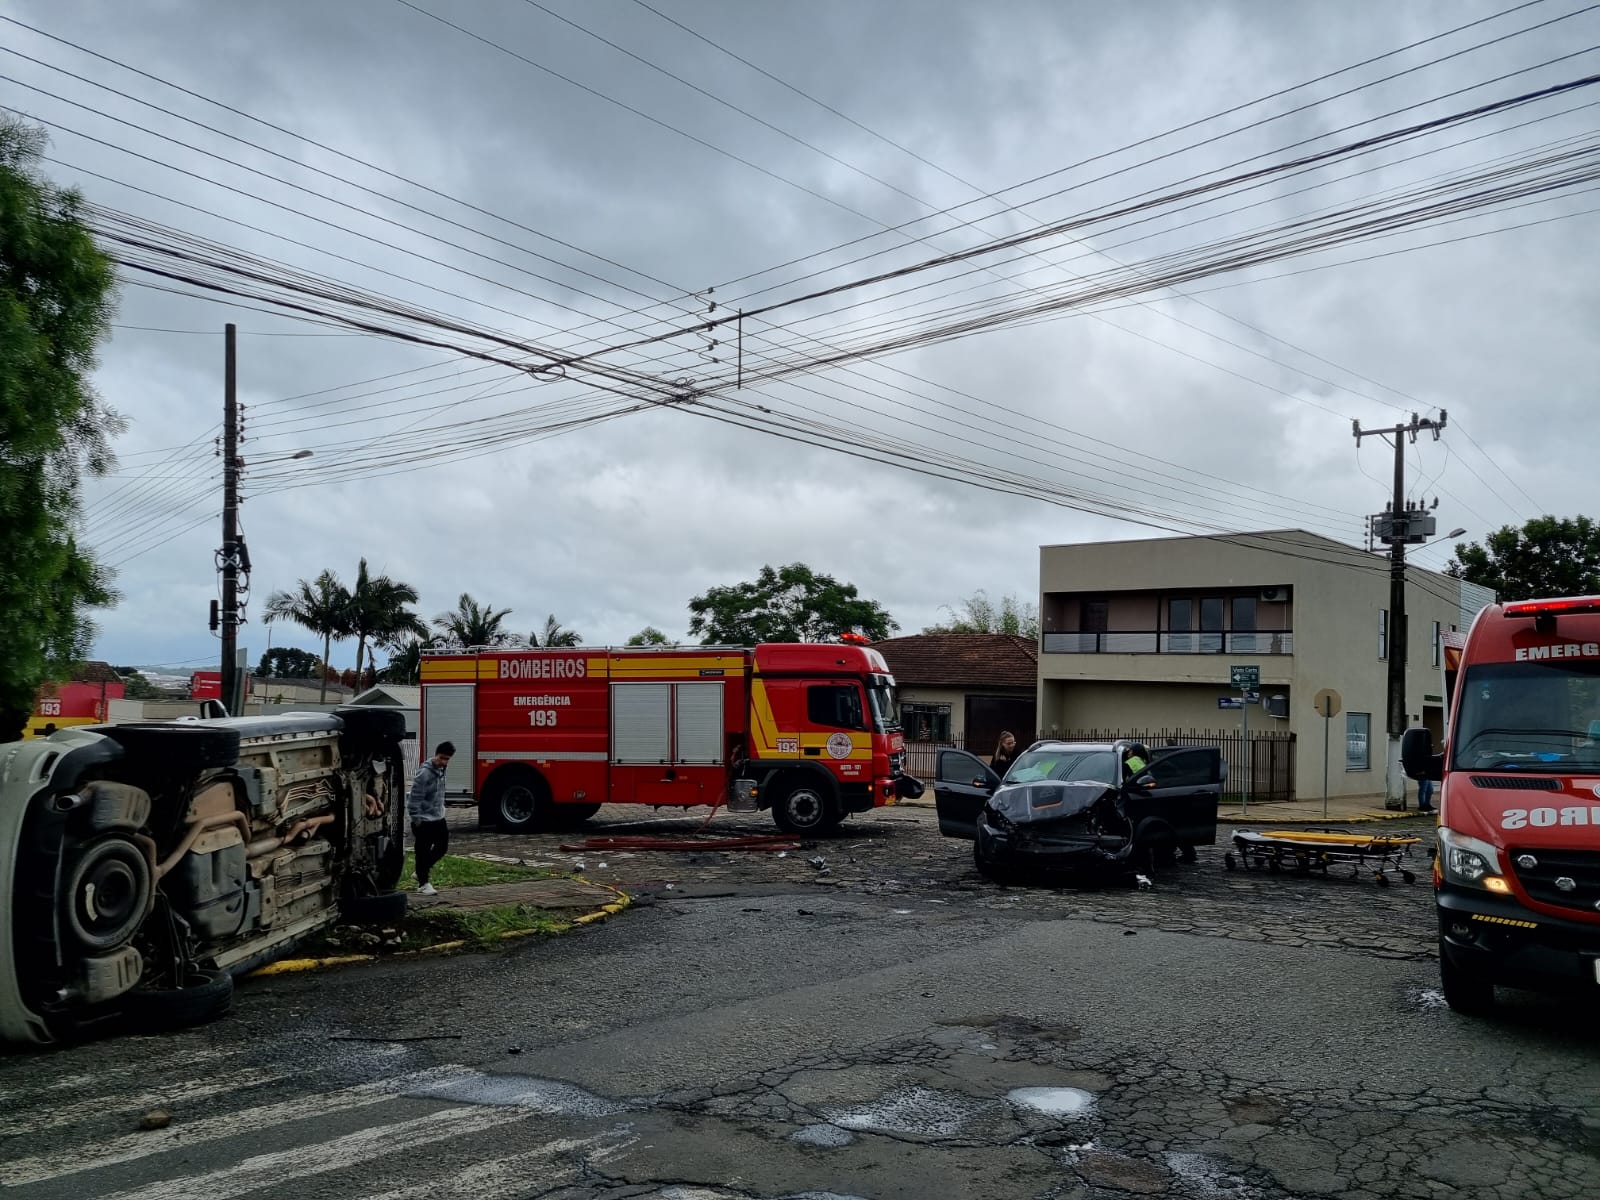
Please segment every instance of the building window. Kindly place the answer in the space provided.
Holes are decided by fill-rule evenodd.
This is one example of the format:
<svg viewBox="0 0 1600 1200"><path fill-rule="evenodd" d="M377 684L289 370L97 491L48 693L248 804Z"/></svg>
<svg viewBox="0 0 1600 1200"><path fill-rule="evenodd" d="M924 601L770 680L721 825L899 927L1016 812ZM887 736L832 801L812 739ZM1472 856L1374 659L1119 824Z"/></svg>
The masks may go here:
<svg viewBox="0 0 1600 1200"><path fill-rule="evenodd" d="M1193 601L1187 598L1177 599L1169 599L1169 630L1173 632L1188 632L1192 629L1193 617Z"/></svg>
<svg viewBox="0 0 1600 1200"><path fill-rule="evenodd" d="M951 706L947 704L933 704L903 703L901 707L902 723L906 738L911 741L947 743L951 741Z"/></svg>
<svg viewBox="0 0 1600 1200"><path fill-rule="evenodd" d="M1200 651L1206 653L1221 653L1224 649L1224 622L1226 603L1222 597L1210 597L1200 599Z"/></svg>
<svg viewBox="0 0 1600 1200"><path fill-rule="evenodd" d="M1109 603L1104 600L1083 600L1080 607L1080 632L1089 633L1106 633L1108 626Z"/></svg>
<svg viewBox="0 0 1600 1200"><path fill-rule="evenodd" d="M1442 623L1435 621L1432 625L1432 666L1436 668L1440 667L1442 662Z"/></svg>
<svg viewBox="0 0 1600 1200"><path fill-rule="evenodd" d="M1346 740L1346 771L1362 771L1370 769L1370 735L1371 717L1370 713L1348 712L1347 717Z"/></svg>
<svg viewBox="0 0 1600 1200"><path fill-rule="evenodd" d="M1378 659L1387 660L1389 656L1389 611L1383 608L1380 612Z"/></svg>
<svg viewBox="0 0 1600 1200"><path fill-rule="evenodd" d="M1232 599L1232 618L1231 627L1233 631L1254 632L1257 628L1257 599L1252 596L1239 596Z"/></svg>

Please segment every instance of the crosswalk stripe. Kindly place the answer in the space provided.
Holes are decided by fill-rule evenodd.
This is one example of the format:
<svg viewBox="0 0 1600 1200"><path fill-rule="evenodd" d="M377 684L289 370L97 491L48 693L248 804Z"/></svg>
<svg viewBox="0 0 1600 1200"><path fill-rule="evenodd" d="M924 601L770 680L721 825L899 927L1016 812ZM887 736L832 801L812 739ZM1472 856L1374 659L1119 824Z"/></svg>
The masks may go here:
<svg viewBox="0 0 1600 1200"><path fill-rule="evenodd" d="M380 1103L407 1089L441 1081L464 1074L462 1067L440 1067L317 1095L309 1095L188 1122L180 1117L166 1130L134 1133L95 1142L92 1152L78 1146L0 1164L0 1183L14 1186L67 1176L130 1162L175 1149L183 1149L290 1122L316 1118Z"/></svg>
<svg viewBox="0 0 1600 1200"><path fill-rule="evenodd" d="M492 1200L525 1194L534 1180L542 1189L561 1181L558 1175L577 1175L577 1163L559 1173L552 1159L556 1155L610 1141L590 1161L607 1158L639 1139L626 1136L624 1128L582 1138L557 1139L542 1146L507 1157L474 1164L443 1179L423 1182L368 1196L364 1200Z"/></svg>
<svg viewBox="0 0 1600 1200"><path fill-rule="evenodd" d="M235 1071L209 1080L174 1085L127 1095L108 1095L103 1092L65 1105L48 1107L37 1104L15 1109L0 1119L0 1135L37 1132L73 1124L88 1118L145 1111L154 1107L171 1108L224 1093L239 1092L267 1083L277 1082L294 1077L288 1074L263 1070Z"/></svg>
<svg viewBox="0 0 1600 1200"><path fill-rule="evenodd" d="M519 1109L469 1106L444 1110L398 1122L365 1128L318 1144L259 1154L230 1166L197 1175L175 1177L104 1196L101 1200L228 1200L267 1186L279 1187L290 1182L355 1166L374 1158L476 1133L504 1124L525 1120L529 1114Z"/></svg>

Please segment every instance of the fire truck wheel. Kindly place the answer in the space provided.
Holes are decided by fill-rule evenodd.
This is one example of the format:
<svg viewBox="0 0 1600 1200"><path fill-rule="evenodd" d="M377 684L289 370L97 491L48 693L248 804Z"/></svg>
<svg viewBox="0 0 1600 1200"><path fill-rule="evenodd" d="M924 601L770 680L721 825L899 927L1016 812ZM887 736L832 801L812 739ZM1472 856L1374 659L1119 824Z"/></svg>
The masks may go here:
<svg viewBox="0 0 1600 1200"><path fill-rule="evenodd" d="M551 805L549 822L553 828L564 830L576 829L598 813L601 806L597 804L582 804L564 803Z"/></svg>
<svg viewBox="0 0 1600 1200"><path fill-rule="evenodd" d="M496 825L501 832L515 833L534 832L545 825L551 805L548 786L537 773L526 768L515 768L497 774L492 781L489 800Z"/></svg>
<svg viewBox="0 0 1600 1200"><path fill-rule="evenodd" d="M773 806L774 819L780 829L788 833L809 833L825 831L836 826L840 822L836 802L817 785L804 781L794 784Z"/></svg>

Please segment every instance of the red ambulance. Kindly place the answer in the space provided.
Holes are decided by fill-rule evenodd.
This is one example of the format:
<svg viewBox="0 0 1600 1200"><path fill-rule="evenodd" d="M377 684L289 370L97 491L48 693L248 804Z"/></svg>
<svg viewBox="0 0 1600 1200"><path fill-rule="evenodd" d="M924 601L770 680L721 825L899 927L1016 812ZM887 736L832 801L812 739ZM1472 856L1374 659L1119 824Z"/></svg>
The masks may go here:
<svg viewBox="0 0 1600 1200"><path fill-rule="evenodd" d="M1438 852L1434 867L1443 993L1453 1010L1482 1014L1493 1006L1495 985L1542 991L1576 991L1600 1002L1600 596L1522 601L1488 606L1478 615L1461 645L1446 644L1444 658L1448 721L1443 752L1436 752L1428 729L1409 729L1402 743L1402 761L1410 778L1440 780Z"/></svg>
<svg viewBox="0 0 1600 1200"><path fill-rule="evenodd" d="M921 783L904 773L905 755L894 682L880 653L849 639L836 644L768 644L745 648L631 649L553 648L423 652L421 733L425 752L448 739L457 749L446 779L447 797L476 799L481 822L511 832L576 826L606 802L667 807L723 805L736 812L770 808L780 829L800 833L830 830L851 814L921 794Z"/></svg>

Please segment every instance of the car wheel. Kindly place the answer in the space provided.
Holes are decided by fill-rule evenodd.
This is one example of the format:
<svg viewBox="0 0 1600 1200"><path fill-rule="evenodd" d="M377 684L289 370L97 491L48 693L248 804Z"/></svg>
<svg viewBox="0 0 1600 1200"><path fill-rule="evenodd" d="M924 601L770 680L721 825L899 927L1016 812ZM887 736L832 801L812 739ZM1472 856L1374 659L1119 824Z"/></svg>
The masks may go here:
<svg viewBox="0 0 1600 1200"><path fill-rule="evenodd" d="M529 770L517 770L497 777L490 794L490 805L498 830L509 833L523 833L537 831L545 825L550 804L548 788L541 776Z"/></svg>
<svg viewBox="0 0 1600 1200"><path fill-rule="evenodd" d="M137 988L125 994L119 1002L126 1020L136 1028L148 1031L172 1030L204 1023L225 1015L230 1010L235 983L227 972L191 969L180 988Z"/></svg>
<svg viewBox="0 0 1600 1200"><path fill-rule="evenodd" d="M376 926L396 924L404 920L408 907L408 897L400 891L368 896L354 895L345 897L340 904L341 917L347 924Z"/></svg>
<svg viewBox="0 0 1600 1200"><path fill-rule="evenodd" d="M1480 1016L1489 1014L1495 1006L1494 985L1490 980L1469 973L1453 962L1441 941L1439 958L1442 990L1447 1004L1455 1012L1469 1016Z"/></svg>
<svg viewBox="0 0 1600 1200"><path fill-rule="evenodd" d="M830 828L830 821L836 823L833 803L818 785L803 781L791 787L773 806L774 819L779 828L786 833L801 834L814 833Z"/></svg>

